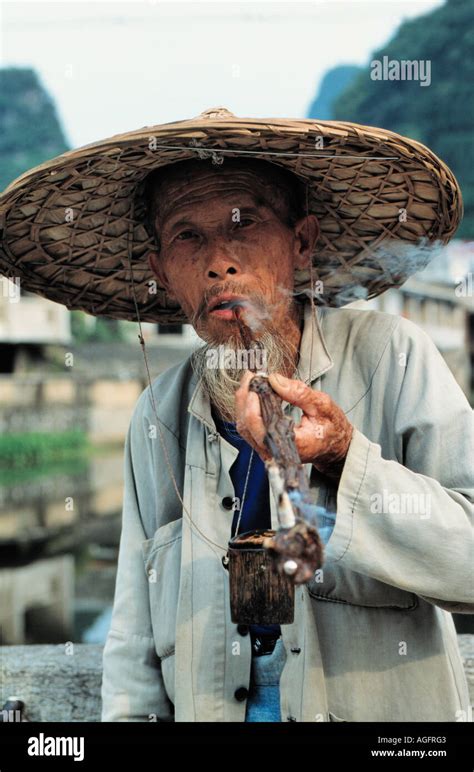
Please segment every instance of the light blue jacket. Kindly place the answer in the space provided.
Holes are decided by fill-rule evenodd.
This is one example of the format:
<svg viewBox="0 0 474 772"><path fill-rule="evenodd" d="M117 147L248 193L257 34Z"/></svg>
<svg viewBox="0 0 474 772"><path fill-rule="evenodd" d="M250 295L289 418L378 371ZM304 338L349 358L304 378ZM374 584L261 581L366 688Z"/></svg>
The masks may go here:
<svg viewBox="0 0 474 772"><path fill-rule="evenodd" d="M297 377L328 394L342 407L355 428L338 490L306 464L316 502L337 512L336 525L326 547L323 571L307 584L295 589L295 623L281 626L287 656L280 684L282 721L471 721L468 693L451 612L474 613L473 508L474 426L472 410L437 349L425 333L406 319L379 312L354 309L319 309L314 322L307 306ZM112 623L103 654L103 721L245 721L245 702L235 698L236 689L249 686L251 658L250 640L230 621L228 575L220 560L227 550L233 514L220 503L233 492L229 469L238 451L216 432L208 399L195 378L188 359L159 376L152 384L167 454L162 449L148 388L136 403L125 447L125 482L122 530ZM173 488L170 467L192 518L191 525ZM302 411L284 403L285 411L299 421ZM278 527L275 503L271 495L272 528Z"/></svg>

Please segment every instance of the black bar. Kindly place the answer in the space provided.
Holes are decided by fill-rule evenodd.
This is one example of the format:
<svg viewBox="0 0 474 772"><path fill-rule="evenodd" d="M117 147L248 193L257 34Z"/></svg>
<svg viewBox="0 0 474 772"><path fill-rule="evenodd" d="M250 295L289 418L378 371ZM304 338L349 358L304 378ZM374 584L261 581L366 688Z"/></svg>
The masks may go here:
<svg viewBox="0 0 474 772"><path fill-rule="evenodd" d="M0 772L23 769L94 769L100 761L123 765L128 763L147 768L164 763L163 746L168 754L172 745L179 755L193 747L210 745L215 749L222 764L239 759L247 764L254 744L258 744L254 758L255 763L266 763L273 750L279 752L283 746L305 747L306 754L294 756L294 766L317 771L322 763L334 765L345 761L351 765L372 763L379 765L415 761L419 769L436 764L461 772L473 770L473 724L468 722L370 723L357 722L325 723L248 723L120 722L104 723L32 722L0 723ZM64 746L71 755L29 755L28 750L35 743L37 750L62 750L46 738L71 738L69 746ZM84 760L74 761L74 754L81 756L80 738L83 738ZM424 756L414 755L413 751L424 752ZM74 737L78 745L73 747Z"/></svg>

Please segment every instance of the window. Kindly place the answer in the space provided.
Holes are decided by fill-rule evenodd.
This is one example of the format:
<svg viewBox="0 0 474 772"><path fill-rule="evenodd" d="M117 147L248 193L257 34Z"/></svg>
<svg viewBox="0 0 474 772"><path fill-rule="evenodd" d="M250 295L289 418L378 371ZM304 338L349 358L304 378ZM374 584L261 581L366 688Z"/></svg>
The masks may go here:
<svg viewBox="0 0 474 772"><path fill-rule="evenodd" d="M159 335L164 334L174 334L183 335L183 324L157 324L157 331Z"/></svg>

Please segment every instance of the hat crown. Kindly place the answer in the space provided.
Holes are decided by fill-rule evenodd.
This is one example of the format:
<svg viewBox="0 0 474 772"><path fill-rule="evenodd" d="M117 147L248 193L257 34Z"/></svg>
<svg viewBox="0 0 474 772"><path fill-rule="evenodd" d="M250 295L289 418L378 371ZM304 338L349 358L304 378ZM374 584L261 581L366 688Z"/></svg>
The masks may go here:
<svg viewBox="0 0 474 772"><path fill-rule="evenodd" d="M216 107L210 108L204 111L197 117L203 119L235 118L235 116L233 113L223 106Z"/></svg>

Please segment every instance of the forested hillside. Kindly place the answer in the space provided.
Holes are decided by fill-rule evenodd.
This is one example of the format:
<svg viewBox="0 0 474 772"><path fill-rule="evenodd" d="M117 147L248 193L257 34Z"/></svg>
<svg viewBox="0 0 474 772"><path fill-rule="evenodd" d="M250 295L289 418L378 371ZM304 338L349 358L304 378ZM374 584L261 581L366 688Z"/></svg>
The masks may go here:
<svg viewBox="0 0 474 772"><path fill-rule="evenodd" d="M40 83L34 70L27 68L0 68L0 192L4 189L11 181L25 171L69 149L56 113L54 103Z"/></svg>
<svg viewBox="0 0 474 772"><path fill-rule="evenodd" d="M466 238L474 238L474 101L473 94L474 72L474 3L470 0L447 0L445 5L430 13L405 22L390 41L382 48L373 53L371 60L382 60L385 55L391 60L429 60L431 64L431 83L425 87L415 80L372 80L370 64L356 77L333 103L334 118L387 128L418 140L427 145L451 167L461 186L465 208L465 217L456 235Z"/></svg>

